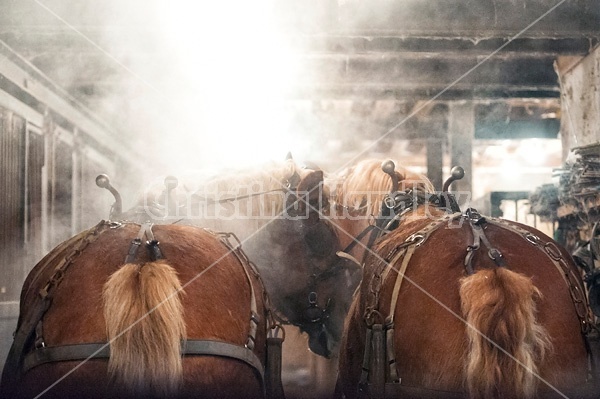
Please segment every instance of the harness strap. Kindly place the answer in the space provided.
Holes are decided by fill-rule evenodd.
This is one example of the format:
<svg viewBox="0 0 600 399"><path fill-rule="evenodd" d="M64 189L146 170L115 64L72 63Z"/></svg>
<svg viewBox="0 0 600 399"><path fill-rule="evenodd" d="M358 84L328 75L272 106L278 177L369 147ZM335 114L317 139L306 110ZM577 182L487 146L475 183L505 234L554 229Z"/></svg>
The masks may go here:
<svg viewBox="0 0 600 399"><path fill-rule="evenodd" d="M155 239L152 229L152 223L144 223L142 227L145 229L145 234L148 239L146 245L150 255L150 258L154 261L159 260L164 258L161 250L159 246L159 241Z"/></svg>
<svg viewBox="0 0 600 399"><path fill-rule="evenodd" d="M239 195L220 199L209 198L195 193L191 194L192 198L196 198L200 201L204 202L210 205L228 203L244 199L247 199L263 195L272 193L281 192L285 193L290 192L293 188L283 187L281 188L273 189L260 192L243 195Z"/></svg>
<svg viewBox="0 0 600 399"><path fill-rule="evenodd" d="M398 270L396 280L393 291L390 304L390 312L386 320L386 324L393 326L395 315L395 309L396 307L400 289L409 263L416 248L418 244L414 245L409 245L405 252L401 251L396 256L390 263L392 266L400 257L404 256L400 269Z"/></svg>
<svg viewBox="0 0 600 399"><path fill-rule="evenodd" d="M270 307L270 300L266 291L260 275L254 263L250 261L245 252L243 251L241 242L234 233L215 232L209 229L204 229L205 231L218 237L228 250L235 255L243 269L245 274L251 291L250 296L250 324L246 343L244 348L256 359L258 366L260 362L252 350L254 349L258 324L260 321L257 305L256 294L250 274L254 275L263 289L263 304L266 309L267 317L271 322L271 332L279 328L284 331L280 325L275 323L272 319L273 314ZM268 398L283 398L284 396L281 378L282 353L282 343L285 337L269 336L267 339L267 349L266 370L263 370L261 365L261 380L263 388ZM235 245L230 242L229 238L232 238L238 243Z"/></svg>
<svg viewBox="0 0 600 399"><path fill-rule="evenodd" d="M373 224L369 224L363 231L348 244L342 251L342 252L346 253L350 253L351 250L370 232L377 227Z"/></svg>
<svg viewBox="0 0 600 399"><path fill-rule="evenodd" d="M411 244L403 251L398 252L389 263L389 270L395 265L398 260L402 258L402 263L397 273L396 280L392 294L390 305L390 312L386 319L387 337L387 355L390 378L391 382L399 383L401 380L397 372L395 351L393 343L395 315L395 311L400 291L408 265L417 247L423 244L432 232L440 227L447 220L452 220L457 217L460 217L460 213L458 212L452 215L439 221L432 223L417 233L410 236L406 242Z"/></svg>
<svg viewBox="0 0 600 399"><path fill-rule="evenodd" d="M488 249L488 255L498 267L503 267L507 265L502 254L498 249L492 246L486 235L482 226L487 223L487 219L479 214L475 209L470 208L465 211L465 216L471 228L473 235L473 243L467 247L467 254L464 263L467 274L471 275L475 273L472 262L475 252L480 248L482 242Z"/></svg>
<svg viewBox="0 0 600 399"><path fill-rule="evenodd" d="M383 325L379 324L372 325L372 355L370 375L370 379L371 383L369 391L370 397L374 399L383 399L385 395L386 366L385 345L385 330Z"/></svg>
<svg viewBox="0 0 600 399"><path fill-rule="evenodd" d="M394 332L394 322L396 306L401 286L410 260L416 248L419 244L415 245L411 245L404 251L399 252L390 264L393 265L400 257L404 256L402 263L397 275L390 304L390 311L388 317L386 318L387 338L387 352L386 354L390 377L390 381L398 383L401 379L398 374L396 364L396 357L393 344Z"/></svg>
<svg viewBox="0 0 600 399"><path fill-rule="evenodd" d="M110 348L109 343L89 343L87 344L75 344L50 347L45 347L37 349L27 355L24 361L24 372L43 364L47 363L63 361L80 361L94 359L106 359L110 357ZM255 369L261 378L261 382L264 386L264 369L260 361L253 351L248 348L226 342L209 340L187 340L182 342L182 355L192 356L193 355L206 355L224 357L235 359L243 362Z"/></svg>
<svg viewBox="0 0 600 399"><path fill-rule="evenodd" d="M374 302L373 307L365 316L368 325L374 314L379 314L379 292L392 268L397 272L396 278L391 298L389 314L385 319L385 324L371 324L367 331L362 370L358 391L359 395L364 395L368 392L372 397L384 397L389 385L385 379L386 374L385 367L380 371L380 364L387 365L390 380L397 385L401 382L396 366L396 357L393 343L395 310L405 273L416 248L423 244L429 237L431 233L439 228L445 223L462 217L462 213L458 212L452 214L448 214L438 220L430 223L422 229L406 238L404 242L394 248L383 260L383 270L374 273L371 284ZM394 269L396 263L402 258L402 263L398 270Z"/></svg>
<svg viewBox="0 0 600 399"><path fill-rule="evenodd" d="M137 257L137 253L144 237L145 233L146 233L145 224L141 224L138 234L132 241L130 245L128 253L125 260L125 264L133 263Z"/></svg>
<svg viewBox="0 0 600 399"><path fill-rule="evenodd" d="M138 250L145 235L147 239L146 244L151 260L154 261L159 260L164 258L159 246L159 242L155 238L152 229L153 223L149 222L141 223L137 236L132 241L127 255L125 260L125 264L133 263L136 259Z"/></svg>
<svg viewBox="0 0 600 399"><path fill-rule="evenodd" d="M591 330L593 317L586 298L585 291L581 282L580 278L572 268L568 266L559 249L553 241L549 241L545 242L539 237L527 230L501 219L489 218L488 223L493 224L501 228L504 228L517 234L537 248L550 259L567 285L575 308L576 313L580 321L582 333L586 334Z"/></svg>
<svg viewBox="0 0 600 399"><path fill-rule="evenodd" d="M282 369L282 344L285 338L281 337L267 337L267 358L265 372L265 387L268 398L285 398L281 377Z"/></svg>
<svg viewBox="0 0 600 399"><path fill-rule="evenodd" d="M250 298L250 324L246 346L248 349L254 349L258 324L260 322L255 291L248 269L249 261L247 257L241 248L241 242L234 233L216 233L208 229L204 229L207 231L218 236L227 249L237 258L246 276L251 293ZM229 240L231 236L237 241L237 245L234 246Z"/></svg>
<svg viewBox="0 0 600 399"><path fill-rule="evenodd" d="M358 393L359 397L367 396L369 373L371 367L372 347L372 328L367 328L363 358L361 369L361 375L359 379L358 388Z"/></svg>
<svg viewBox="0 0 600 399"><path fill-rule="evenodd" d="M362 265L356 258L344 251L337 251L336 254L339 258L342 258L347 260L351 262L355 265L359 267L362 267Z"/></svg>

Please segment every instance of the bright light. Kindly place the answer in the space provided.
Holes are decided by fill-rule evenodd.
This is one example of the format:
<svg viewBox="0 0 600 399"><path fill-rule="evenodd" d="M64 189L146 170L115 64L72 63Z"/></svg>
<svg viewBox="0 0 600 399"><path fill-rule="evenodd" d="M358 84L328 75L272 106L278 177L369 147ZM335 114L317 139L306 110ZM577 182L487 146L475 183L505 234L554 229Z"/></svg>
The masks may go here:
<svg viewBox="0 0 600 399"><path fill-rule="evenodd" d="M273 5L271 0L243 1L169 1L159 0L157 4L157 14L168 45L174 55L173 64L173 86L168 95L176 101L178 111L177 120L183 131L173 133L183 136L187 151L193 150L203 162L235 164L254 163L261 160L283 158L288 150L294 151L292 139L288 133L289 116L284 107L284 96L294 79L295 62L283 42L283 35L277 31L271 12Z"/></svg>
<svg viewBox="0 0 600 399"><path fill-rule="evenodd" d="M519 179L521 177L523 168L521 164L515 159L511 157L509 157L502 162L501 168L501 172L504 177L507 178Z"/></svg>
<svg viewBox="0 0 600 399"><path fill-rule="evenodd" d="M547 160L547 154L548 146L544 144L546 144L547 140L533 139L526 139L522 140L516 152L530 165L535 166L540 166L544 164Z"/></svg>

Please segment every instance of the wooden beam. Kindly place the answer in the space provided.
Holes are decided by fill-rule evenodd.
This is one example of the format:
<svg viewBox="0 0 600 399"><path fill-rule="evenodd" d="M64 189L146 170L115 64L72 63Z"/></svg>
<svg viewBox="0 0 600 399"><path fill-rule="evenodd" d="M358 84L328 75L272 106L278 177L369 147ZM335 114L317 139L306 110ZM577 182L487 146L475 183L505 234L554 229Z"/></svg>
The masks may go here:
<svg viewBox="0 0 600 399"><path fill-rule="evenodd" d="M592 35L587 36L547 38L523 37L513 39L505 36L497 37L465 37L447 36L443 37L429 36L413 36L363 32L355 34L350 32L346 35L304 35L291 38L292 46L298 48L300 52L331 54L362 54L419 53L443 55L453 53L459 53L464 56L486 56L500 49L503 54L526 55L566 56L583 55L588 54L592 48L598 44L599 37Z"/></svg>

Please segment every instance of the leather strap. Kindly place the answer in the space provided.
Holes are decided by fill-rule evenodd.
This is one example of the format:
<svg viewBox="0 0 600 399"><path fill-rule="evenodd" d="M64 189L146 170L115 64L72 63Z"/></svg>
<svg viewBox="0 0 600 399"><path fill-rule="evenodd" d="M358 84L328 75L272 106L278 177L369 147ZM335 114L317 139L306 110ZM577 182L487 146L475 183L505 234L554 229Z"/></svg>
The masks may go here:
<svg viewBox="0 0 600 399"><path fill-rule="evenodd" d="M557 246L553 241L549 240L545 242L539 237L527 230L501 219L489 218L488 223L493 224L501 228L504 228L517 234L534 246L549 258L567 285L575 308L576 313L580 321L582 333L587 334L590 330L593 324L593 317L580 277L573 268L569 267Z"/></svg>
<svg viewBox="0 0 600 399"><path fill-rule="evenodd" d="M468 208L465 213L466 218L471 228L473 236L473 243L467 247L467 254L464 261L465 268L468 275L471 275L475 273L472 262L475 252L480 248L482 242L488 249L488 255L498 267L505 267L506 263L502 254L498 249L492 246L487 237L484 230L483 225L487 223L487 218L483 217L474 208Z"/></svg>
<svg viewBox="0 0 600 399"><path fill-rule="evenodd" d="M130 245L124 264L129 264L134 262L136 258L139 247L140 247L145 234L146 233L145 224L142 224L138 232L137 237L133 239Z"/></svg>
<svg viewBox="0 0 600 399"><path fill-rule="evenodd" d="M386 397L401 397L407 399L464 399L469 396L464 392L438 390L425 388L408 386L400 384L386 383L385 386L385 391Z"/></svg>
<svg viewBox="0 0 600 399"><path fill-rule="evenodd" d="M93 344L80 344L66 345L51 347L43 347L36 349L25 356L23 367L24 373L35 367L47 363L62 361L84 360L98 358L109 358L110 354L109 343L95 343Z"/></svg>
<svg viewBox="0 0 600 399"><path fill-rule="evenodd" d="M373 224L369 224L364 230L359 233L357 237L353 238L353 239L341 252L347 253L349 254L356 245L370 232L377 227Z"/></svg>
<svg viewBox="0 0 600 399"><path fill-rule="evenodd" d="M152 229L153 223L149 222L141 223L138 235L132 241L129 249L128 254L125 260L125 264L133 263L135 261L139 247L141 246L144 235L147 239L146 244L151 260L154 261L159 260L164 258L159 246L159 242L155 238Z"/></svg>
<svg viewBox="0 0 600 399"><path fill-rule="evenodd" d="M216 233L210 230L206 229L205 230L218 236L227 249L237 258L246 276L251 293L250 294L250 311L251 309L248 337L246 345L249 349L254 349L258 324L260 321L257 304L255 289L248 269L252 265L241 247L241 242L234 233ZM237 245L233 245L229 240L230 236L236 240ZM258 272L254 274L258 276Z"/></svg>
<svg viewBox="0 0 600 399"><path fill-rule="evenodd" d="M285 398L281 377L282 369L282 348L283 338L275 337L267 337L267 358L265 372L265 388L269 398Z"/></svg>
<svg viewBox="0 0 600 399"><path fill-rule="evenodd" d="M379 314L378 307L379 292L391 270L397 271L397 273L390 304L390 309L384 325L372 324L367 330L361 377L358 386L358 397L364 397L367 392L369 397L384 397L389 385L397 385L401 379L397 374L395 353L393 343L395 310L405 273L415 250L427 240L432 232L438 229L446 222L451 222L456 219L462 217L462 213L457 212L452 214L448 214L436 221L429 223L426 227L411 235L402 243L394 248L383 260L384 268L373 276L379 284L370 283L373 288L374 308L364 317L367 324L374 313ZM391 380L397 384L390 384L381 379L381 373L385 376L385 372L379 369L382 364L387 366ZM399 269L394 269L395 264L402 258L402 263Z"/></svg>
<svg viewBox="0 0 600 399"><path fill-rule="evenodd" d="M108 343L90 343L88 344L76 344L51 347L45 347L37 349L26 355L24 362L24 372L29 370L42 364L63 361L80 361L94 359L106 359L110 357L110 348ZM262 383L264 380L264 367L253 351L245 347L221 341L205 340L187 340L182 343L182 354L189 356L207 355L212 356L224 357L238 360L243 362L255 369L261 378Z"/></svg>
<svg viewBox="0 0 600 399"><path fill-rule="evenodd" d="M393 325L395 316L395 310L400 290L408 265L417 246L418 245L411 245L406 249L406 253L400 252L398 254L389 265L393 265L403 254L404 256L400 269L397 272L396 280L392 294L390 305L390 311L388 316L386 320L386 324Z"/></svg>

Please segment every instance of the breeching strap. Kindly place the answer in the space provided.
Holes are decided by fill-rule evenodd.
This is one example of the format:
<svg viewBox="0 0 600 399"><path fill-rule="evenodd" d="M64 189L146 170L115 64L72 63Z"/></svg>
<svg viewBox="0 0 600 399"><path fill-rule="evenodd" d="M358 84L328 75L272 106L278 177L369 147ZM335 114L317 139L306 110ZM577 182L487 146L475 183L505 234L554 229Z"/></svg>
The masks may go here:
<svg viewBox="0 0 600 399"><path fill-rule="evenodd" d="M267 398L284 398L283 384L281 379L282 361L282 344L284 340L284 335L280 337L276 335L282 327L272 320L272 312L270 306L270 301L259 273L254 263L250 261L246 254L242 249L241 242L234 233L218 233L205 228L205 230L219 237L222 242L227 248L238 260L245 272L251 293L250 314L250 325L247 342L245 348L255 355L252 351L255 346L256 336L258 325L260 321L257 307L257 303L254 286L251 277L250 273L258 280L263 289L263 301L267 311L267 319L271 322L270 330L271 334L267 337L266 348L267 355L265 371L261 374L263 385ZM230 242L230 237L237 241L235 245Z"/></svg>
<svg viewBox="0 0 600 399"><path fill-rule="evenodd" d="M579 319L582 333L588 334L593 324L593 318L580 277L573 268L569 267L568 263L566 262L559 249L553 241L545 241L527 230L501 219L489 218L487 222L508 230L517 234L534 246L549 258L567 285L575 308L576 313Z"/></svg>
<svg viewBox="0 0 600 399"><path fill-rule="evenodd" d="M387 391L392 390L391 385L399 385L401 379L397 373L395 352L393 344L394 332L394 317L401 286L407 269L415 250L427 240L432 232L438 229L445 223L449 223L463 215L459 212L455 212L430 223L422 229L408 237L405 241L394 248L383 260L383 269L375 273L372 278L372 291L373 307L365 313L365 320L368 326L367 330L361 377L358 386L358 397L384 398ZM373 323L375 316L379 314L379 293L388 275L392 269L397 272L391 299L389 313L383 324ZM401 259L403 260L398 270L394 269L395 264ZM386 383L388 374L392 384Z"/></svg>
<svg viewBox="0 0 600 399"><path fill-rule="evenodd" d="M110 352L109 343L91 343L87 344L74 344L40 348L28 354L25 358L23 368L24 372L42 364L60 361L73 361L104 358L110 358ZM182 342L182 355L207 355L231 358L242 361L255 369L260 375L262 380L264 373L263 366L257 357L252 351L245 347L225 342L210 340L187 340Z"/></svg>

